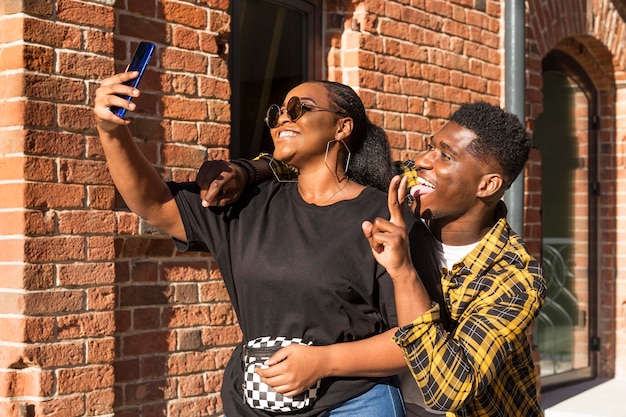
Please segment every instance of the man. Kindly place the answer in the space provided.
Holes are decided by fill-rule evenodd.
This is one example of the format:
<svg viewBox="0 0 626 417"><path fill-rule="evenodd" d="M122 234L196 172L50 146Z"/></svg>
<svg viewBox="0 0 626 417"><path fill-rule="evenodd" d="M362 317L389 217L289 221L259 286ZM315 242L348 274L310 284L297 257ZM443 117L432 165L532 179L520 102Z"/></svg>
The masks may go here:
<svg viewBox="0 0 626 417"><path fill-rule="evenodd" d="M389 188L390 219L374 219L363 224L363 230L379 263L387 269L393 281L400 328L394 338L402 350L416 384L411 387L404 380L403 389L408 415L419 416L445 411L447 416L542 416L536 392L537 380L527 335L528 327L536 317L545 297L545 285L539 265L527 252L520 238L506 223L506 209L501 198L526 164L530 147L527 133L517 117L487 103L463 104L447 124L428 141L426 148L414 162L398 164L404 178L394 177ZM198 178L206 204L224 204L237 195L237 188L258 178L260 174L248 166L249 177L243 169L224 170L218 178L208 165L201 170ZM414 214L422 219L408 232L401 212L407 189ZM267 164L255 161L262 178L267 177Z"/></svg>
<svg viewBox="0 0 626 417"><path fill-rule="evenodd" d="M536 392L536 377L527 335L528 327L536 317L545 297L545 285L539 265L527 252L519 236L512 231L506 221L506 210L501 199L505 191L520 173L528 157L529 141L523 126L515 116L485 103L464 104L443 128L429 140L427 146L401 181L398 176L391 181L389 197L390 220L377 219L362 226L377 259L386 268L394 283L397 313L400 328L395 337L429 408L447 411L447 416L542 416ZM400 208L410 179L414 214L424 220L407 233Z"/></svg>

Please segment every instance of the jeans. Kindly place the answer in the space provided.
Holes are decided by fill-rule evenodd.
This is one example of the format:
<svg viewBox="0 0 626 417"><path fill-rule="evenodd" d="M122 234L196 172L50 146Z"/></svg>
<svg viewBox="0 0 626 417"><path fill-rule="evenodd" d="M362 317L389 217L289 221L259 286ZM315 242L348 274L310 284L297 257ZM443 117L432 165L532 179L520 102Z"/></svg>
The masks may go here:
<svg viewBox="0 0 626 417"><path fill-rule="evenodd" d="M396 378L390 377L380 382L368 391L361 395L339 404L328 410L323 417L405 417L405 410L398 383Z"/></svg>
<svg viewBox="0 0 626 417"><path fill-rule="evenodd" d="M359 396L334 406L322 415L324 417L406 417L404 405L399 387L399 383L396 377L388 377L380 382L368 391Z"/></svg>

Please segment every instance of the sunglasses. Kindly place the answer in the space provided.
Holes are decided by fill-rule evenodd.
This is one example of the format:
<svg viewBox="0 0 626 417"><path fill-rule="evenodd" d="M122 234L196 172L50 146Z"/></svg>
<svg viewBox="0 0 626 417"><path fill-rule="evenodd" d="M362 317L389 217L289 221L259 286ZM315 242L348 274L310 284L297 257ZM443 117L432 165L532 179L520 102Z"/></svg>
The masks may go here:
<svg viewBox="0 0 626 417"><path fill-rule="evenodd" d="M284 110L278 105L274 104L270 105L266 113L265 121L268 127L272 129L278 127L278 121L283 112L285 111L290 121L294 122L302 116L306 111L326 111L347 116L347 112L329 109L309 104L303 103L299 97L295 96L290 98Z"/></svg>

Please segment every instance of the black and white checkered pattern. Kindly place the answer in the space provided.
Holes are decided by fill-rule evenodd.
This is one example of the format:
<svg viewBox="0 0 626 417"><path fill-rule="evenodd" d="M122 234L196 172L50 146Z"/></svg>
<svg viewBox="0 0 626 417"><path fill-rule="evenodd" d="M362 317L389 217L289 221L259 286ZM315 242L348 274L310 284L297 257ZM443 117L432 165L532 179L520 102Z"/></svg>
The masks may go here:
<svg viewBox="0 0 626 417"><path fill-rule="evenodd" d="M248 342L244 349L244 398L246 402L250 407L275 412L288 412L305 408L311 405L316 398L317 392L320 387L320 381L307 390L302 393L292 397L285 396L276 392L269 386L261 381L260 376L255 372L255 368L261 366L274 353L284 347L294 343L307 345L311 343L304 343L300 338L293 338L289 339L284 337L270 338L272 337L261 337Z"/></svg>

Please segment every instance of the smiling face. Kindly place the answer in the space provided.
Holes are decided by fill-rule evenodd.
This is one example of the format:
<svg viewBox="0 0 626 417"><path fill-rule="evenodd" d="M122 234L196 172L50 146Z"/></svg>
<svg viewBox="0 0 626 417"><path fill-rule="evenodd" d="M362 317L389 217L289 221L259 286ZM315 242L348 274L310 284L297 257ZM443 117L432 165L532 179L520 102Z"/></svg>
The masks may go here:
<svg viewBox="0 0 626 417"><path fill-rule="evenodd" d="M418 176L419 185L413 187L410 192L419 203L414 206L420 212L415 214L427 219L432 219L442 226L471 215L481 206L484 206L484 197L492 195L493 189L489 190L487 180L498 174L492 174L494 166L478 159L469 152L469 146L476 136L472 131L453 122L448 122L439 132L429 139L426 149L414 160L419 171Z"/></svg>
<svg viewBox="0 0 626 417"><path fill-rule="evenodd" d="M327 143L337 137L339 115L331 111L320 110L318 108L336 110L340 110L335 103L330 101L328 92L324 85L319 83L303 83L290 91L285 98L282 106L283 110L289 99L295 96L300 97L302 104L312 106L312 110L304 110L301 116L293 122L284 111L280 116L277 126L270 131L274 144L274 157L301 170L309 163L323 163Z"/></svg>

